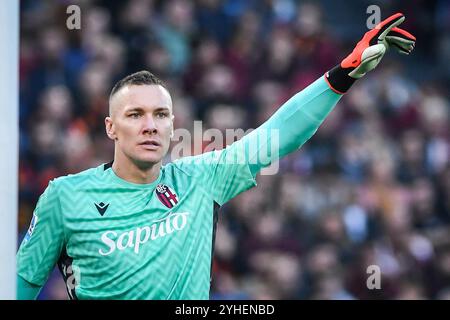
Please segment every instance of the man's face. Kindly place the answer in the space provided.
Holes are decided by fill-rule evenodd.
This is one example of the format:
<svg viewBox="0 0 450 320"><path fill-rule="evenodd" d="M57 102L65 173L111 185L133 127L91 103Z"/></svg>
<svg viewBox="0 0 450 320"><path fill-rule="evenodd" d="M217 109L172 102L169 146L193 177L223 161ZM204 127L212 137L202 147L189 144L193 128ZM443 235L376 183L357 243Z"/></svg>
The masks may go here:
<svg viewBox="0 0 450 320"><path fill-rule="evenodd" d="M111 98L110 105L110 117L105 118L106 129L108 136L116 142L116 152L122 153L125 157L141 167L147 167L160 162L168 150L173 129L172 101L168 91L160 85L130 85L122 88Z"/></svg>

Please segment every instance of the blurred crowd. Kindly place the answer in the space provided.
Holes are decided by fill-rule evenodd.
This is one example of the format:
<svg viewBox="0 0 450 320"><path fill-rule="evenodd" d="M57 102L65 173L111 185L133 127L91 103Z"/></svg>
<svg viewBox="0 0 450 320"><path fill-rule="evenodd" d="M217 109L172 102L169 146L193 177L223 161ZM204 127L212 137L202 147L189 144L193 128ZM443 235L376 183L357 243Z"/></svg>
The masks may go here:
<svg viewBox="0 0 450 320"><path fill-rule="evenodd" d="M450 73L450 2L443 0L414 0L409 2L379 1L383 18L400 10L408 17L402 26L418 37L415 51L408 57L389 52L379 67L353 86L313 137L298 151L281 160L279 174L257 176L258 186L240 195L221 209L215 245L211 299L450 299ZM19 240L26 231L38 198L53 177L81 171L112 160L114 144L105 134L104 119L107 114L109 92L115 81L130 73L147 69L165 81L173 97L176 128L192 130L194 120L203 120L203 128L256 128L284 102L342 60L366 31L367 7L375 1L214 0L42 1L22 0L21 6L20 77L20 185ZM56 270L40 295L40 299L66 299L65 284ZM81 30L68 30L66 7L75 3L81 8ZM367 289L368 269L373 264L381 269L381 289Z"/></svg>

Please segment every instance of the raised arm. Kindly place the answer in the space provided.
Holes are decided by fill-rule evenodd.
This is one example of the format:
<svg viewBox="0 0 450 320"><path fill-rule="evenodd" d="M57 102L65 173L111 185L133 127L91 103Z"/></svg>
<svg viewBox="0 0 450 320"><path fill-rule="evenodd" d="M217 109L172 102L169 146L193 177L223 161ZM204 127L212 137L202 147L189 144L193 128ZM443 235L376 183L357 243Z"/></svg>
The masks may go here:
<svg viewBox="0 0 450 320"><path fill-rule="evenodd" d="M396 27L406 19L400 12L384 20L373 29L367 32L351 53L342 62L299 93L295 95L284 104L280 108L273 116L258 128L236 143L236 147L244 150L253 175L264 167L302 146L317 130L340 99L357 79L361 78L369 71L373 70L379 63L387 50L391 47L404 54L408 54L413 50L415 43L415 37L403 30Z"/></svg>
<svg viewBox="0 0 450 320"><path fill-rule="evenodd" d="M296 94L285 103L262 125L242 138L224 149L206 153L198 156L185 158L175 162L178 167L183 168L190 174L200 176L208 192L220 206L238 194L256 185L255 176L260 170L275 161L301 147L317 130L345 92L351 87L354 82L376 67L384 55L387 49L391 47L404 54L409 54L414 47L415 39L412 35L405 31L396 27L405 19L400 12L383 21L373 29L367 32L352 52L338 65L300 92Z"/></svg>

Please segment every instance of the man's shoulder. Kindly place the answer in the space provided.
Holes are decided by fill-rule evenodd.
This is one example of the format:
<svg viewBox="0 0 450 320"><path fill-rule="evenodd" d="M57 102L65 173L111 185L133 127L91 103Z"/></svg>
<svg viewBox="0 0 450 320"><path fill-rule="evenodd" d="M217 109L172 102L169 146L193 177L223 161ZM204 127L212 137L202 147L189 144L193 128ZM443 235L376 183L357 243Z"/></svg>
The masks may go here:
<svg viewBox="0 0 450 320"><path fill-rule="evenodd" d="M190 176L197 176L201 174L206 168L214 162L218 155L220 151L212 151L201 154L192 156L187 156L181 157L165 165L166 170L170 170L181 172Z"/></svg>
<svg viewBox="0 0 450 320"><path fill-rule="evenodd" d="M101 177L104 173L105 169L104 168L105 164L95 167L87 169L83 171L77 173L69 174L55 178L49 182L57 188L65 187L76 186L81 186L85 184L89 184L97 182Z"/></svg>

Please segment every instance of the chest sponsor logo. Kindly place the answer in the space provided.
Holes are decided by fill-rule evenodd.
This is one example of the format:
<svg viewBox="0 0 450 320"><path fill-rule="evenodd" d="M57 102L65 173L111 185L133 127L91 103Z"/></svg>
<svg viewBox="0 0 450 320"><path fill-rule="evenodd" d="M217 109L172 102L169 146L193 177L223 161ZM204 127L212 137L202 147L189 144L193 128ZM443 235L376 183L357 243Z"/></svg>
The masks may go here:
<svg viewBox="0 0 450 320"><path fill-rule="evenodd" d="M169 208L171 208L175 206L178 202L178 197L171 187L162 184L158 184L155 191L158 198L161 202L164 205Z"/></svg>
<svg viewBox="0 0 450 320"><path fill-rule="evenodd" d="M159 238L162 238L176 232L183 230L187 224L188 220L188 212L184 212L180 213L172 213L162 219L154 220L152 224L147 226L141 227L119 234L112 230L104 232L101 237L102 242L106 247L98 249L99 254L105 256L112 254L115 251L132 250L137 254L139 253L141 246L149 241L153 241Z"/></svg>

